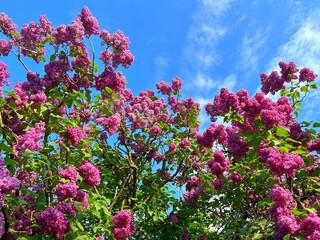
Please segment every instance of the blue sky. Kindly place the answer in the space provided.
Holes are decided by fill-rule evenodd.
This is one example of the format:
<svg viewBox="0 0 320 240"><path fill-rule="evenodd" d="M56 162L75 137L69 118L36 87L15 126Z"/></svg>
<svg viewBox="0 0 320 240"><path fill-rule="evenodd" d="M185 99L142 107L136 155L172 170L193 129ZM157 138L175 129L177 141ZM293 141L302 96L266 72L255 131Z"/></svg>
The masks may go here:
<svg viewBox="0 0 320 240"><path fill-rule="evenodd" d="M121 0L107 1L103 0L89 1L60 1L31 1L18 0L14 1L0 1L0 12L6 12L20 27L25 23L38 20L39 15L45 14L55 26L70 23L76 16L83 6L88 6L93 15L99 20L100 27L113 32L120 28L130 39L131 43L130 49L135 57L134 64L127 70L122 71L129 81L128 85L137 95L141 90L154 89L155 83L165 80L170 82L172 78L178 76L184 81L183 96L188 97L193 97L202 104L211 101L221 87L228 87L232 92L241 89L248 89L251 96L257 91L260 82L259 73L277 69L279 61L295 61L299 67L308 66L320 76L320 1L308 0L299 1L295 0L266 0L262 1L242 0L165 0L158 1L142 0ZM320 98L319 94L315 93L306 100L304 118L312 117L317 109ZM15 64L9 68L12 75L11 82L24 80L24 70ZM201 120L204 124L210 119L202 114Z"/></svg>

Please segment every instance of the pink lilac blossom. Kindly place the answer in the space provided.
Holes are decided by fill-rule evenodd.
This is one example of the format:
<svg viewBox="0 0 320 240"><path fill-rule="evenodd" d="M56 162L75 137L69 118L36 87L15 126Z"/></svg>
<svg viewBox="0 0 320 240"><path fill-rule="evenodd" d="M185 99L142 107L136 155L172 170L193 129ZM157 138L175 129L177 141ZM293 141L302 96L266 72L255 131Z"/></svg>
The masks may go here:
<svg viewBox="0 0 320 240"><path fill-rule="evenodd" d="M88 138L87 137L87 136L82 130L77 127L68 127L65 136L66 139L70 140L71 144L74 146L76 146L80 140Z"/></svg>
<svg viewBox="0 0 320 240"><path fill-rule="evenodd" d="M172 89L168 83L164 81L160 81L162 82L156 84L156 87L159 91L160 92L165 95L170 95L170 94L172 90Z"/></svg>
<svg viewBox="0 0 320 240"><path fill-rule="evenodd" d="M269 213L273 218L275 223L274 238L277 240L281 240L287 234L295 234L299 230L299 226L296 220L294 215L289 208L296 207L296 205L294 201L290 191L278 185L274 185L274 187L269 191L271 199L276 203L270 208Z"/></svg>
<svg viewBox="0 0 320 240"><path fill-rule="evenodd" d="M181 140L179 144L179 146L183 149L184 149L192 144L191 143L187 138L185 138Z"/></svg>
<svg viewBox="0 0 320 240"><path fill-rule="evenodd" d="M311 70L307 68L302 68L299 73L299 82L303 82L308 81L306 82L313 81L319 76L316 74Z"/></svg>
<svg viewBox="0 0 320 240"><path fill-rule="evenodd" d="M32 151L35 151L41 148L41 145L40 140L42 139L44 131L45 131L44 123L43 122L39 122L37 123L36 123L34 128L30 128L23 136L18 136L18 141L16 145L16 155L18 152L22 152L27 149L28 149Z"/></svg>
<svg viewBox="0 0 320 240"><path fill-rule="evenodd" d="M56 189L56 193L58 197L59 201L63 201L69 198L73 198L76 197L77 193L78 187L75 183L71 182L67 182L69 183L61 183L57 184Z"/></svg>
<svg viewBox="0 0 320 240"><path fill-rule="evenodd" d="M223 183L221 179L216 179L216 180L212 182L212 184L216 190L222 189L223 187Z"/></svg>
<svg viewBox="0 0 320 240"><path fill-rule="evenodd" d="M8 66L4 63L0 61L0 98L2 95L2 87L4 83L4 81L6 78L10 77L10 73L7 70Z"/></svg>
<svg viewBox="0 0 320 240"><path fill-rule="evenodd" d="M304 231L307 237L311 237L312 235L316 235L313 233L318 232L320 232L320 218L317 214L313 213L309 213L302 221L300 224L300 230Z"/></svg>
<svg viewBox="0 0 320 240"><path fill-rule="evenodd" d="M224 175L222 174L229 169L229 165L230 161L226 160L224 155L220 150L216 150L214 154L214 159L213 157L210 161L209 159L208 165L212 174L216 175L219 179L220 178Z"/></svg>
<svg viewBox="0 0 320 240"><path fill-rule="evenodd" d="M180 78L176 77L177 78L173 78L172 81L172 88L175 92L179 92L182 86L182 80Z"/></svg>
<svg viewBox="0 0 320 240"><path fill-rule="evenodd" d="M122 31L118 30L113 34L111 34L106 30L102 30L100 33L100 37L103 41L102 45L106 44L112 47L114 52L111 55L112 68L116 68L121 64L124 68L128 68L132 63L134 59L132 53L128 50L130 42L128 38L124 35ZM108 58L106 62L109 62L109 56ZM105 54L109 55L109 53ZM99 57L103 58L102 56Z"/></svg>
<svg viewBox="0 0 320 240"><path fill-rule="evenodd" d="M239 182L243 180L243 178L240 174L235 171L236 172L231 173L230 176L230 177L233 182Z"/></svg>
<svg viewBox="0 0 320 240"><path fill-rule="evenodd" d="M0 42L0 55L7 56L8 56L12 48L12 43L10 40L9 42L4 39L1 39Z"/></svg>
<svg viewBox="0 0 320 240"><path fill-rule="evenodd" d="M82 162L78 169L80 173L84 176L84 181L87 186L96 186L100 184L100 173L99 169L92 164L90 160L86 160Z"/></svg>
<svg viewBox="0 0 320 240"><path fill-rule="evenodd" d="M89 205L88 200L89 196L90 195L81 190L78 190L76 195L73 200L75 201L85 203L82 205L78 207L82 209L87 209Z"/></svg>
<svg viewBox="0 0 320 240"><path fill-rule="evenodd" d="M297 154L293 153L280 153L278 149L276 148L271 147L269 148L261 148L259 149L260 161L262 162L266 162L268 165L269 170L270 168L270 172L274 173L280 177L281 176L286 173L291 177L295 177L294 176L298 168L303 167L304 163L303 159Z"/></svg>
<svg viewBox="0 0 320 240"><path fill-rule="evenodd" d="M17 231L23 231L27 232L28 235L31 235L33 231L32 223L28 217L20 212L20 213L15 212L14 214L16 219L15 223L14 224L14 229Z"/></svg>
<svg viewBox="0 0 320 240"><path fill-rule="evenodd" d="M191 236L187 230L186 229L182 229L181 232L181 236L177 239L180 240L191 240Z"/></svg>
<svg viewBox="0 0 320 240"><path fill-rule="evenodd" d="M51 235L53 235L58 239L63 239L64 235L70 231L70 226L69 221L61 212L56 209L52 207L48 207L48 208L38 214L37 218L36 218L39 225L39 229L40 233Z"/></svg>
<svg viewBox="0 0 320 240"><path fill-rule="evenodd" d="M186 186L186 190L189 191L190 191L195 188L199 186L200 182L200 179L198 177L195 176L191 177L191 179L187 182Z"/></svg>
<svg viewBox="0 0 320 240"><path fill-rule="evenodd" d="M78 17L82 23L85 30L85 33L88 37L93 34L96 35L100 34L99 33L99 25L97 20L91 13L87 7L84 7L79 14Z"/></svg>
<svg viewBox="0 0 320 240"><path fill-rule="evenodd" d="M109 117L100 117L96 119L95 118L95 122L103 126L106 130L110 136L116 133L120 126L121 122L121 117L119 113L115 113L115 114Z"/></svg>
<svg viewBox="0 0 320 240"><path fill-rule="evenodd" d="M71 181L72 182L76 182L79 176L79 174L75 167L76 166L71 165L66 168L63 168L59 170L58 174L62 177Z"/></svg>
<svg viewBox="0 0 320 240"><path fill-rule="evenodd" d="M55 208L64 214L75 215L78 213L77 209L75 208L74 203L68 202L66 203L60 203L55 206Z"/></svg>
<svg viewBox="0 0 320 240"><path fill-rule="evenodd" d="M179 219L177 215L173 212L172 211L169 215L169 217L168 217L170 221L174 223L176 225L180 224L179 223Z"/></svg>
<svg viewBox="0 0 320 240"><path fill-rule="evenodd" d="M113 216L112 221L114 224L114 228L113 226L112 232L116 240L124 240L132 235L135 229L135 225L133 223L133 217L129 210L123 210L118 212L117 212L115 216Z"/></svg>
<svg viewBox="0 0 320 240"><path fill-rule="evenodd" d="M17 25L13 23L12 19L8 17L5 13L1 12L0 15L0 32L1 32L5 35L9 37L12 37L14 32L17 32Z"/></svg>

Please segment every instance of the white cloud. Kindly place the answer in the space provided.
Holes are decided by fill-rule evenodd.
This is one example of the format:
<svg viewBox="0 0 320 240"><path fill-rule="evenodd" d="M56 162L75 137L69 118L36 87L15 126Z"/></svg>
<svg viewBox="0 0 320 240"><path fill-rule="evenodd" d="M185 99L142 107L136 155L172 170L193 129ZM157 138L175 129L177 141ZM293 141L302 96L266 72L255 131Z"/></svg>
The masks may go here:
<svg viewBox="0 0 320 240"><path fill-rule="evenodd" d="M300 26L291 37L288 42L284 44L278 49L277 56L270 62L269 67L269 71L273 70L277 66L279 61L294 61L299 66L306 66L314 70L315 72L320 73L320 67L319 63L320 57L320 23L318 19L320 18L320 10L318 9L311 13L309 17L300 19Z"/></svg>
<svg viewBox="0 0 320 240"><path fill-rule="evenodd" d="M219 57L216 53L216 45L221 38L227 33L228 29L220 24L219 24L218 20L225 12L230 6L233 0L202 0L197 2L201 3L200 4L199 8L194 15L194 21L188 32L188 38L186 46L184 51L189 61L191 61L198 68L206 69L214 64L219 61Z"/></svg>
<svg viewBox="0 0 320 240"><path fill-rule="evenodd" d="M240 65L240 70L245 71L249 70L254 71L256 70L258 65L259 57L261 54L262 49L269 35L269 30L264 30L263 33L260 29L256 29L254 35L248 33L247 32L242 40L242 41L240 49L240 58L241 56Z"/></svg>
<svg viewBox="0 0 320 240"><path fill-rule="evenodd" d="M205 75L206 74L198 73L194 79L192 85L201 90L206 89L208 90L213 88L217 86L217 82L216 84L210 77Z"/></svg>

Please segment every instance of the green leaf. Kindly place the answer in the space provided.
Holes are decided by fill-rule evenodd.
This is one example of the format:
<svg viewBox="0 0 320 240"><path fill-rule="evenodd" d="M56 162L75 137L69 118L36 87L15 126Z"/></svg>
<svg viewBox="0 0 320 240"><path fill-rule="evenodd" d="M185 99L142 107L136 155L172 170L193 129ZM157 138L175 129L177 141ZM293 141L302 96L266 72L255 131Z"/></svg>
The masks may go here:
<svg viewBox="0 0 320 240"><path fill-rule="evenodd" d="M276 133L277 136L282 137L288 137L289 135L288 130L280 126L277 126Z"/></svg>
<svg viewBox="0 0 320 240"><path fill-rule="evenodd" d="M320 123L316 122L313 124L313 128L317 128L320 127Z"/></svg>
<svg viewBox="0 0 320 240"><path fill-rule="evenodd" d="M4 143L0 143L0 149L6 152L12 152L12 149L5 144Z"/></svg>
<svg viewBox="0 0 320 240"><path fill-rule="evenodd" d="M54 61L56 59L56 55L52 54L50 57L50 61Z"/></svg>

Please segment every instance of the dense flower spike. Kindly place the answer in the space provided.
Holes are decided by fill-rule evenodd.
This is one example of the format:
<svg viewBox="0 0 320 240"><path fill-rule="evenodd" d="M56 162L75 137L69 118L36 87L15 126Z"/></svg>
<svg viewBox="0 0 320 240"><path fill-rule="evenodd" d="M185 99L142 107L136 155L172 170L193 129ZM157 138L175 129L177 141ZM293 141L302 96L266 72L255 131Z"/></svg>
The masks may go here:
<svg viewBox="0 0 320 240"><path fill-rule="evenodd" d="M99 169L92 164L90 160L86 160L82 162L78 169L80 173L84 176L84 180L87 186L96 186L100 184L100 173Z"/></svg>
<svg viewBox="0 0 320 240"><path fill-rule="evenodd" d="M63 239L64 235L68 232L70 231L70 225L68 219L58 210L52 207L48 207L48 208L38 214L37 219L37 221L39 225L39 231L46 234L53 235L58 239Z"/></svg>
<svg viewBox="0 0 320 240"><path fill-rule="evenodd" d="M114 227L112 231L114 235L115 239L120 240L124 240L131 236L133 233L135 229L135 226L133 222L133 217L129 210L123 210L121 211L116 213L116 214L112 219L113 224L114 222Z"/></svg>

